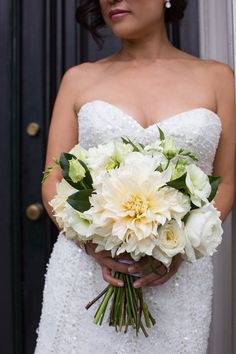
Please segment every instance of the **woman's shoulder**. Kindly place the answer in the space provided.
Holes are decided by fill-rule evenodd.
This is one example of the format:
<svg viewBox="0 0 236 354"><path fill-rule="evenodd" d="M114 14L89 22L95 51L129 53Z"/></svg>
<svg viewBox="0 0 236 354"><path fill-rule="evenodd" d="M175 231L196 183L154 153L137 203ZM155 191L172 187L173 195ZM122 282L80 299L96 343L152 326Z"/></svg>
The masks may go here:
<svg viewBox="0 0 236 354"><path fill-rule="evenodd" d="M189 71L192 75L196 77L196 79L201 79L205 82L213 85L217 88L227 84L232 85L234 82L234 72L232 68L227 64L214 59L205 59L194 56L184 52L181 52L180 58L182 59L180 64L184 69Z"/></svg>
<svg viewBox="0 0 236 354"><path fill-rule="evenodd" d="M81 83L82 80L86 78L88 80L93 76L95 75L98 69L98 65L95 64L97 63L89 62L86 62L79 64L69 68L69 69L66 70L62 78L62 80L70 84L76 83L78 86L78 80Z"/></svg>
<svg viewBox="0 0 236 354"><path fill-rule="evenodd" d="M182 62L183 60L183 65L187 65L197 70L206 71L209 73L214 73L214 74L218 73L218 74L222 73L223 74L227 73L232 75L233 74L233 70L232 69L228 64L218 61L214 59L204 59L193 55L188 53L181 50L178 50L178 57Z"/></svg>
<svg viewBox="0 0 236 354"><path fill-rule="evenodd" d="M85 62L80 64L79 64L69 68L64 73L61 80L60 87L64 88L64 92L68 92L72 96L74 92L75 101L79 97L83 95L87 88L94 84L100 78L101 74L101 69L96 63L90 62Z"/></svg>

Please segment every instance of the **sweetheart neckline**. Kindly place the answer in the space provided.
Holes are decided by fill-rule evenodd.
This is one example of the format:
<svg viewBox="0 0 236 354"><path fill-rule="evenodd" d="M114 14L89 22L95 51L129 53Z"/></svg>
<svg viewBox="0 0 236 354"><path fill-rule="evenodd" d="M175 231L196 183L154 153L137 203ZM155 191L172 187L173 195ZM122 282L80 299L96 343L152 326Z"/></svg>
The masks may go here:
<svg viewBox="0 0 236 354"><path fill-rule="evenodd" d="M87 106L93 103L99 102L111 107L115 109L122 114L122 117L125 117L130 119L141 129L145 131L156 125L161 125L168 121L169 121L178 117L195 111L204 110L212 114L213 117L219 122L221 127L222 127L221 119L220 119L219 115L212 110L208 108L204 107L198 107L184 111L177 113L162 120L158 122L153 123L146 127L144 127L132 116L117 106L104 100L99 99L95 99L86 102L82 104L78 112L76 113L77 117L79 117L83 109Z"/></svg>

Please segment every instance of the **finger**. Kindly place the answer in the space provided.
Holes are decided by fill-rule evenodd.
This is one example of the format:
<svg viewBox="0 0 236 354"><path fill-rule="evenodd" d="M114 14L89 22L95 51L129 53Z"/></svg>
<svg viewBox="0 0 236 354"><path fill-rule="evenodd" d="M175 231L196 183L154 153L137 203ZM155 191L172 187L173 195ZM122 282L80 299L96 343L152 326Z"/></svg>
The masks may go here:
<svg viewBox="0 0 236 354"><path fill-rule="evenodd" d="M129 267L129 272L132 273L140 272L145 273L145 272L148 273L152 272L152 268L150 263L146 257L143 257L143 258L134 264ZM159 261L155 259L153 259L152 262L153 267L157 268L158 267L162 265L163 264Z"/></svg>
<svg viewBox="0 0 236 354"><path fill-rule="evenodd" d="M124 259L129 260L133 262L135 262L135 260L127 253L121 253L123 254L116 255L115 254L114 259Z"/></svg>
<svg viewBox="0 0 236 354"><path fill-rule="evenodd" d="M127 264L121 263L110 258L107 258L103 259L103 264L108 267L108 268L113 270L116 271L123 273L127 273L128 275L129 271L128 272L129 265Z"/></svg>
<svg viewBox="0 0 236 354"><path fill-rule="evenodd" d="M102 270L103 278L104 280L112 285L122 287L124 284L122 280L116 279L116 278L112 276L111 272L111 268L110 270L107 266L102 266Z"/></svg>
<svg viewBox="0 0 236 354"><path fill-rule="evenodd" d="M160 277L157 279L145 285L148 286L155 286L163 284L169 280L173 275L177 273L178 269L178 265L174 264L176 265L173 265L170 271L161 277Z"/></svg>

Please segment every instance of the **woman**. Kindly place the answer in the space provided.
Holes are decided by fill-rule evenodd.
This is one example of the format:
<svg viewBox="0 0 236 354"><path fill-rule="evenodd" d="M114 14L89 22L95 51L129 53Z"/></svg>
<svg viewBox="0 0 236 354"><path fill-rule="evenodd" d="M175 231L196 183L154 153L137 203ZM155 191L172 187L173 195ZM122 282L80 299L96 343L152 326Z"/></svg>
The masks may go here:
<svg viewBox="0 0 236 354"><path fill-rule="evenodd" d="M85 24L94 37L98 38L97 29L105 23L122 42L122 48L116 54L94 63L85 63L69 69L63 77L54 107L49 135L46 166L51 165L53 157L59 157L61 152L70 150L78 141L86 148L109 141L120 136L129 136L144 143L156 140L156 122L165 133L173 135L179 145L192 151L198 156L200 166L207 174L222 175L222 180L216 200L216 207L220 210L222 222L232 209L234 192L235 114L233 73L227 65L214 61L201 60L175 48L168 40L164 20L181 18L185 5L185 0L95 0L83 2L78 11L78 20L83 23L86 15L91 19ZM211 257L205 257L192 264L185 262L176 255L168 273L160 276L150 270L145 258L131 266L111 257L110 252L104 251L96 253L94 244L87 244L86 251L60 233L52 253L47 272L42 313L36 350L36 354L55 353L59 354L118 353L141 353L150 351L157 354L206 353L211 315L213 272ZM92 323L94 310L86 311L84 307L108 283L122 287L123 283L112 276L112 269L125 273L141 272L134 286L143 288L152 313L157 320L157 325L151 328L147 340L141 335L137 338L131 329L127 334L117 333L105 323L100 327ZM56 183L61 179L59 170L49 175L42 191L44 204L52 220L56 223L48 203L56 193ZM118 258L130 258L124 255Z"/></svg>

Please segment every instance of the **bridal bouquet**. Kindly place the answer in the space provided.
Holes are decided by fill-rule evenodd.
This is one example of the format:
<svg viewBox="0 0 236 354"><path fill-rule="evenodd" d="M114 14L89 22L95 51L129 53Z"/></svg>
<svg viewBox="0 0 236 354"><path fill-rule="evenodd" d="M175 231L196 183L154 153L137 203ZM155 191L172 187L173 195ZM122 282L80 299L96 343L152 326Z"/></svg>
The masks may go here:
<svg viewBox="0 0 236 354"><path fill-rule="evenodd" d="M103 250L111 251L112 257L125 253L129 254L135 262L146 256L152 266L153 259L159 260L168 269L175 255L180 254L187 261L193 262L200 257L212 255L221 241L222 230L220 217L220 213L214 206L214 200L221 177L207 176L196 164L197 158L190 152L176 146L173 137L165 138L164 134L159 127L159 133L156 142L145 146L123 137L114 141L85 150L78 144L68 153L62 153L59 161L55 161L55 166L48 168L44 173L44 179L56 165L60 166L63 178L57 186L57 194L50 202L58 224L68 238L84 243L91 241L97 245L96 252ZM101 294L88 304L86 309L103 296L102 300L94 316L94 324L101 324L109 302L111 303L108 320L110 325L126 332L129 326L133 327L138 335L140 328L147 337L147 332L145 328L155 324L155 320L152 316L144 299L142 289L135 289L132 285L136 276L115 272L115 277L124 281L124 287L107 286Z"/></svg>

